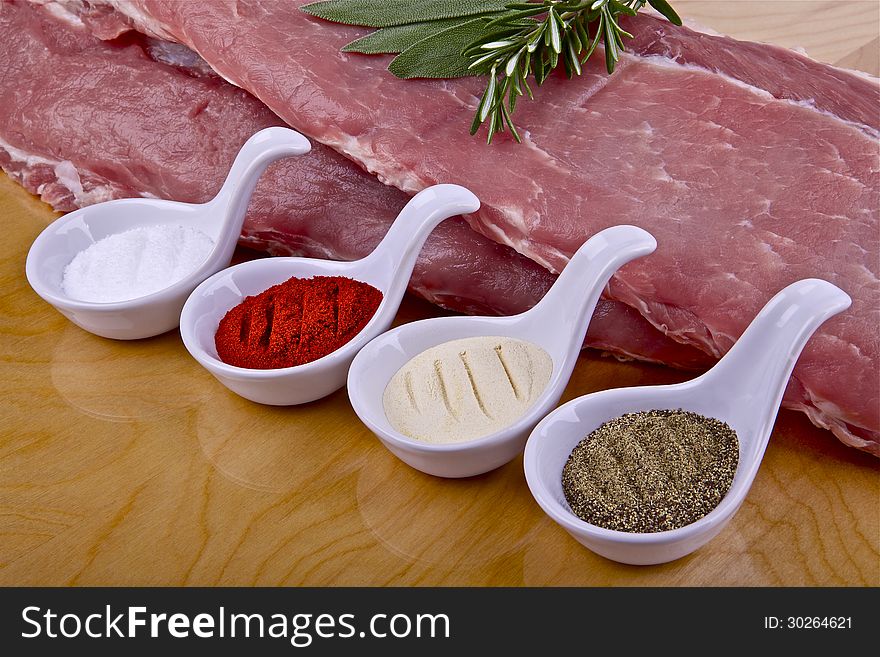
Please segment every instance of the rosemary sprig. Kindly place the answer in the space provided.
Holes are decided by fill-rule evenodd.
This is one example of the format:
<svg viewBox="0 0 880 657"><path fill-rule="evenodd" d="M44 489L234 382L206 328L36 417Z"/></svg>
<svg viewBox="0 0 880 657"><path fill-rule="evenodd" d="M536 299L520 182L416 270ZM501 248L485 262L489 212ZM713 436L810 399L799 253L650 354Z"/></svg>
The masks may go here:
<svg viewBox="0 0 880 657"><path fill-rule="evenodd" d="M582 73L583 66L601 43L604 48L606 69L611 75L625 47L624 37L633 38L617 22L621 15L633 16L648 3L677 26L682 21L665 0L544 0L528 2L507 0L325 0L302 6L304 12L326 20L378 29L342 47L344 51L362 53L397 53L388 69L399 78L451 78L472 75L488 76L488 80L471 126L474 135L485 122L488 127L488 143L498 133L509 129L516 142L522 139L512 119L518 98L524 95L535 98L528 81L531 76L537 86L541 86L561 61L569 78Z"/></svg>
<svg viewBox="0 0 880 657"><path fill-rule="evenodd" d="M537 86L541 86L561 61L568 78L581 74L584 65L601 42L604 48L606 69L609 74L613 74L621 52L625 50L624 37L633 38L617 23L620 15L634 16L647 2L674 24L681 25L681 19L665 0L544 0L539 2L506 4L507 12L501 16L484 18L484 34L464 48L462 54L471 60L468 69L490 77L477 109L471 128L471 134L475 134L483 123L487 123L489 144L495 134L509 129L517 143L522 140L512 118L519 96L535 97L527 79L532 76Z"/></svg>

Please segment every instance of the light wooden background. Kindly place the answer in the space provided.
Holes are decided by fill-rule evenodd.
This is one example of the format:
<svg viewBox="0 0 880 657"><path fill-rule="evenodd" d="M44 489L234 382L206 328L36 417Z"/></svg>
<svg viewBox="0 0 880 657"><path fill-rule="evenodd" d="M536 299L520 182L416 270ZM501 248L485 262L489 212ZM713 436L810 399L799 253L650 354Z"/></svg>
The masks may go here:
<svg viewBox="0 0 880 657"><path fill-rule="evenodd" d="M689 558L658 567L629 567L609 562L582 548L542 514L527 490L519 459L493 473L459 482L425 476L400 463L373 438L352 413L344 391L305 407L282 409L257 406L228 393L187 355L176 333L136 343L109 342L80 331L36 297L24 279L24 260L31 241L55 215L0 174L0 223L4 230L0 267L0 362L0 584L321 585L325 584L656 585L791 585L880 584L880 479L877 459L844 447L798 414L782 412L760 473L741 512L718 538ZM814 57L877 73L879 2L705 1L678 0L673 4L687 17L736 36L805 47ZM680 372L583 354L565 398L608 387L682 380ZM401 322L437 313L430 306L409 299L401 312Z"/></svg>

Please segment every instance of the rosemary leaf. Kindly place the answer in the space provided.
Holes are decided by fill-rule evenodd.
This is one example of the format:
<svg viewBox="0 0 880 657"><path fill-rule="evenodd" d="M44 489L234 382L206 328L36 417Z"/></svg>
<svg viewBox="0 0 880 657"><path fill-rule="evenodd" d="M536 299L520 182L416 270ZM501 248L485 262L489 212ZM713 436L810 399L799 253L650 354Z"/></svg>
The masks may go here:
<svg viewBox="0 0 880 657"><path fill-rule="evenodd" d="M606 66L607 71L610 75L614 72L618 56L616 47L616 43L611 25L611 21L606 19L604 22L604 39Z"/></svg>
<svg viewBox="0 0 880 657"><path fill-rule="evenodd" d="M510 130L512 135L517 142L521 143L521 138L512 120L511 115L511 111L506 107L503 102L500 104L500 108L507 126Z"/></svg>
<svg viewBox="0 0 880 657"><path fill-rule="evenodd" d="M531 6L530 4L531 9L519 10L516 15L519 18L534 16L540 14L546 13L547 9L543 5ZM487 26L506 20L509 20L509 16L507 16L494 18ZM512 9L512 5L508 5L508 9Z"/></svg>
<svg viewBox="0 0 880 657"><path fill-rule="evenodd" d="M492 44L486 44L486 38L498 39L506 37L519 31L519 28L500 25L495 25L492 29L484 28L478 32L480 37L467 44L461 51L462 55L466 57L472 57L470 56L480 57L485 54L486 47ZM492 45L492 50L497 46Z"/></svg>
<svg viewBox="0 0 880 657"><path fill-rule="evenodd" d="M517 69L516 68L519 58L523 51L521 50L508 60L505 69L505 73L507 77L511 77Z"/></svg>
<svg viewBox="0 0 880 657"><path fill-rule="evenodd" d="M585 54L581 59L582 64L592 55L596 48L600 39L601 33L601 24L595 34L595 36Z"/></svg>
<svg viewBox="0 0 880 657"><path fill-rule="evenodd" d="M470 130L470 134L473 135L478 131L482 123L480 116L480 112L478 110L474 115ZM482 106L487 100L488 93L489 89L487 88L484 92L478 107L482 107Z"/></svg>
<svg viewBox="0 0 880 657"><path fill-rule="evenodd" d="M590 49L590 44L591 40L587 24L585 20L581 17L579 17L575 24L577 34L583 49ZM588 58L588 54L584 59ZM590 54L593 53L591 49Z"/></svg>
<svg viewBox="0 0 880 657"><path fill-rule="evenodd" d="M609 4L616 12L631 16L636 16L637 12L630 7L615 0L610 0Z"/></svg>
<svg viewBox="0 0 880 657"><path fill-rule="evenodd" d="M567 55L567 59L571 67L576 75L581 75L582 71L575 45L573 42L569 42L568 45Z"/></svg>
<svg viewBox="0 0 880 657"><path fill-rule="evenodd" d="M680 26L682 25L682 20L671 6L664 0L648 0L649 4L669 21L674 24Z"/></svg>
<svg viewBox="0 0 880 657"><path fill-rule="evenodd" d="M573 49L575 54L579 53L584 47L582 43L577 29L576 28L576 23L572 23L572 28L570 34L570 41L569 46Z"/></svg>
<svg viewBox="0 0 880 657"><path fill-rule="evenodd" d="M496 86L497 82L496 73L495 69L493 68L490 75L490 79L484 96L481 104L478 110L478 114L481 121L485 121L494 103Z"/></svg>
<svg viewBox="0 0 880 657"><path fill-rule="evenodd" d="M562 46L561 35L559 26L554 9L552 7L549 12L549 16L548 20L549 24L550 44L554 52L558 54L562 52Z"/></svg>

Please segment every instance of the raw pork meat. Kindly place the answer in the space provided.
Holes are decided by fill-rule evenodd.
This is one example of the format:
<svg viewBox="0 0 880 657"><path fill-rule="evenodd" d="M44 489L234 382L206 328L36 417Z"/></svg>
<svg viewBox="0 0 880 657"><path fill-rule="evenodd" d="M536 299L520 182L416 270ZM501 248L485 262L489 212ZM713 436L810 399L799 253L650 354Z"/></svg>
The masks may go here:
<svg viewBox="0 0 880 657"><path fill-rule="evenodd" d="M195 202L207 200L218 188L239 146L256 130L282 122L252 96L221 81L189 50L166 43L127 37L108 45L93 38L65 13L63 21L26 4L2 2L0 6L0 107L0 166L60 211L104 200L144 194ZM383 185L335 152L317 143L310 155L274 165L255 192L242 242L278 254L298 254L345 259L361 258L376 245L407 198L401 191ZM456 310L508 314L525 310L538 300L553 281L553 276L539 265L475 233L461 220L448 220L436 230L425 247L410 286L433 302ZM699 369L710 362L701 352L675 343L648 325L638 313L619 303L603 301L591 325L590 344L623 355ZM102 36L118 36L111 16L103 16ZM154 62L151 58L174 64L175 68Z"/></svg>
<svg viewBox="0 0 880 657"><path fill-rule="evenodd" d="M297 10L304 1L255 0L188 2L169 0L127 0L116 4L140 30L189 45L225 78L253 93L293 127L351 157L386 183L412 193L438 181L466 183L483 201L481 212L467 218L474 228L557 272L588 235L615 223L634 223L652 232L660 242L657 252L620 270L609 285L609 296L630 305L666 334L718 357L727 351L760 307L776 291L800 277L823 277L843 287L854 298L850 311L827 322L806 346L784 401L849 444L880 455L880 323L878 147L880 92L876 81L815 62L785 49L707 35L642 16L627 23L636 36L637 53L623 56L614 76L605 76L599 56L576 82L556 75L541 88L539 101L520 103L516 115L525 132L522 146L502 138L489 147L465 131L481 94L482 79L403 81L384 71L389 58L344 54L338 48L364 31L314 19Z"/></svg>

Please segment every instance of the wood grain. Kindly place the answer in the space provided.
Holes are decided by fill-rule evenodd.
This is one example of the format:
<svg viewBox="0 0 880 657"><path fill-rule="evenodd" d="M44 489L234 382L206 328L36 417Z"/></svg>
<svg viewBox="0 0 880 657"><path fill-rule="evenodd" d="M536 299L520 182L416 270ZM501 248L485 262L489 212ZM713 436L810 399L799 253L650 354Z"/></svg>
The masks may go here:
<svg viewBox="0 0 880 657"><path fill-rule="evenodd" d="M6 232L0 262L0 354L4 374L0 383L0 584L321 585L325 584L650 585L880 585L880 484L878 460L847 448L797 414L782 412L761 470L742 510L719 537L691 557L659 567L637 568L611 563L582 548L540 512L524 483L521 458L493 473L463 481L438 480L406 467L383 448L353 414L344 391L302 408L267 408L247 402L223 389L187 355L176 333L131 343L105 341L77 329L34 295L24 279L27 246L55 215L3 175L0 179L0 220ZM678 2L681 13L736 36L804 46L815 57L877 72L877 4L873 2ZM605 388L683 380L681 372L584 353L565 398ZM437 315L437 309L408 298L397 321Z"/></svg>
<svg viewBox="0 0 880 657"><path fill-rule="evenodd" d="M842 2L834 0L677 0L671 3L682 16L691 21L737 38L770 43L803 50L817 60L835 64L878 37L880 26L880 3L875 0L853 0ZM876 57L843 65L856 68L877 75L880 61Z"/></svg>

